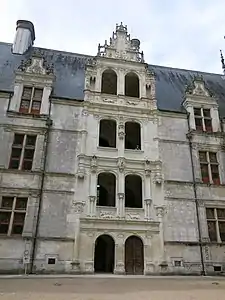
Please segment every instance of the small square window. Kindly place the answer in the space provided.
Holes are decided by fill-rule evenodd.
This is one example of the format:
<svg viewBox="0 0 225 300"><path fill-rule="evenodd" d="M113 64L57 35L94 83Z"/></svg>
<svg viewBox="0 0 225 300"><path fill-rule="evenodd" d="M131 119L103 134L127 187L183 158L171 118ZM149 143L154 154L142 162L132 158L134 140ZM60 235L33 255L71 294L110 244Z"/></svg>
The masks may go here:
<svg viewBox="0 0 225 300"><path fill-rule="evenodd" d="M56 259L54 258L48 258L48 264L54 265L55 263L56 265Z"/></svg>
<svg viewBox="0 0 225 300"><path fill-rule="evenodd" d="M13 203L14 198L12 197L5 197L3 196L2 198L1 209L12 209Z"/></svg>
<svg viewBox="0 0 225 300"><path fill-rule="evenodd" d="M217 272L221 272L222 271L222 267L220 266L214 266L214 271Z"/></svg>
<svg viewBox="0 0 225 300"><path fill-rule="evenodd" d="M175 260L174 262L174 266L177 267L181 267L182 265L181 261L179 260Z"/></svg>

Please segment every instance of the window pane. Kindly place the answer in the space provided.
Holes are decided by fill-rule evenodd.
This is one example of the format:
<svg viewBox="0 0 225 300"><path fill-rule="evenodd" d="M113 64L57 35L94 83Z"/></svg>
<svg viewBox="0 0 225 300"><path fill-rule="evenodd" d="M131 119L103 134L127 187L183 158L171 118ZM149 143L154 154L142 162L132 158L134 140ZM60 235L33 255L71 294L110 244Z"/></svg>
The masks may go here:
<svg viewBox="0 0 225 300"><path fill-rule="evenodd" d="M195 118L196 130L201 130L202 131L203 130L202 119L203 118Z"/></svg>
<svg viewBox="0 0 225 300"><path fill-rule="evenodd" d="M13 203L14 198L12 197L7 197L3 196L2 199L1 208L4 209L12 209Z"/></svg>
<svg viewBox="0 0 225 300"><path fill-rule="evenodd" d="M225 209L217 209L217 215L218 219L224 219L225 221Z"/></svg>
<svg viewBox="0 0 225 300"><path fill-rule="evenodd" d="M212 208L206 208L206 213L207 219L215 219L214 213L214 209Z"/></svg>
<svg viewBox="0 0 225 300"><path fill-rule="evenodd" d="M207 183L208 181L209 183L209 176L208 169L208 165L204 164L201 164L200 166L201 170L201 174L203 182Z"/></svg>
<svg viewBox="0 0 225 300"><path fill-rule="evenodd" d="M32 113L39 112L40 112L41 104L41 102L33 101L32 104L31 113L34 112Z"/></svg>
<svg viewBox="0 0 225 300"><path fill-rule="evenodd" d="M24 87L23 90L22 98L25 99L31 100L29 99L31 99L32 91L32 87Z"/></svg>
<svg viewBox="0 0 225 300"><path fill-rule="evenodd" d="M30 101L28 100L22 100L20 106L19 112L28 112L29 110Z"/></svg>
<svg viewBox="0 0 225 300"><path fill-rule="evenodd" d="M219 228L221 241L225 241L225 222L219 222Z"/></svg>
<svg viewBox="0 0 225 300"><path fill-rule="evenodd" d="M3 234L7 234L8 232L11 215L11 212L0 212L0 233Z"/></svg>
<svg viewBox="0 0 225 300"><path fill-rule="evenodd" d="M24 158L27 159L28 158L29 159L33 159L34 151L34 149L25 149L24 154Z"/></svg>
<svg viewBox="0 0 225 300"><path fill-rule="evenodd" d="M39 89L35 88L33 98L33 100L37 100L41 101L42 100L43 90L44 89Z"/></svg>
<svg viewBox="0 0 225 300"><path fill-rule="evenodd" d="M11 159L9 167L11 169L18 169L19 167L19 160L17 159Z"/></svg>
<svg viewBox="0 0 225 300"><path fill-rule="evenodd" d="M201 116L201 108L194 108L194 115L199 116Z"/></svg>
<svg viewBox="0 0 225 300"><path fill-rule="evenodd" d="M24 224L25 214L26 213L14 213L14 217L12 229L12 234L22 234Z"/></svg>
<svg viewBox="0 0 225 300"><path fill-rule="evenodd" d="M27 135L26 144L28 146L35 146L36 140L36 136L34 135Z"/></svg>
<svg viewBox="0 0 225 300"><path fill-rule="evenodd" d="M12 152L11 157L14 158L20 159L21 154L22 150L22 148L12 148Z"/></svg>
<svg viewBox="0 0 225 300"><path fill-rule="evenodd" d="M207 222L208 226L208 230L210 241L217 241L216 226L216 222L214 221L209 221Z"/></svg>
<svg viewBox="0 0 225 300"><path fill-rule="evenodd" d="M27 204L28 199L23 197L18 197L16 200L16 205L15 209L18 210L26 210Z"/></svg>
<svg viewBox="0 0 225 300"><path fill-rule="evenodd" d="M217 163L217 157L216 153L210 152L209 151L209 156L210 162L215 163Z"/></svg>
<svg viewBox="0 0 225 300"><path fill-rule="evenodd" d="M23 134L15 134L14 136L14 140L13 145L22 145L23 144L24 136Z"/></svg>
<svg viewBox="0 0 225 300"><path fill-rule="evenodd" d="M212 179L215 185L216 184L220 184L220 180L219 173L218 165L211 165Z"/></svg>
<svg viewBox="0 0 225 300"><path fill-rule="evenodd" d="M199 151L199 156L200 162L207 162L207 152Z"/></svg>
<svg viewBox="0 0 225 300"><path fill-rule="evenodd" d="M203 109L203 113L204 117L209 117L210 118L211 117L210 113L210 109Z"/></svg>
<svg viewBox="0 0 225 300"><path fill-rule="evenodd" d="M212 132L212 124L211 119L209 120L210 119L205 119L205 130L208 132Z"/></svg>
<svg viewBox="0 0 225 300"><path fill-rule="evenodd" d="M32 168L32 161L28 160L24 160L23 163L22 169L25 170L31 170Z"/></svg>

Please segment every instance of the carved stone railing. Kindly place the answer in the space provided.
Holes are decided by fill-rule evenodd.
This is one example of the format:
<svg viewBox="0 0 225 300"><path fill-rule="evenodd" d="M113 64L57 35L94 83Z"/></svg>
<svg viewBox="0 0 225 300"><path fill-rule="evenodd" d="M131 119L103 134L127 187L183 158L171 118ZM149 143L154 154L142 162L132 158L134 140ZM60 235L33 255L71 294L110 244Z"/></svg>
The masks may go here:
<svg viewBox="0 0 225 300"><path fill-rule="evenodd" d="M106 219L116 219L117 217L117 212L116 207L109 207L101 206L97 206L96 209L96 216L97 218Z"/></svg>
<svg viewBox="0 0 225 300"><path fill-rule="evenodd" d="M144 220L145 215L144 212L144 208L125 208L125 219L130 220Z"/></svg>

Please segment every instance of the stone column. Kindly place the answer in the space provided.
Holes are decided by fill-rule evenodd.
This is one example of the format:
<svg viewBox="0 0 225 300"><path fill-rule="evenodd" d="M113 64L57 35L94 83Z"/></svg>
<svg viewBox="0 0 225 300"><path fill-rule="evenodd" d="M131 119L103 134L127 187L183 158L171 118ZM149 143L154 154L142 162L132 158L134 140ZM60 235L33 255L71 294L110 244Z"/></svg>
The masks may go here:
<svg viewBox="0 0 225 300"><path fill-rule="evenodd" d="M118 177L118 194L117 211L117 215L121 218L123 218L125 215L125 180L124 169L125 167L124 158L119 158L118 161L118 170L119 168Z"/></svg>
<svg viewBox="0 0 225 300"><path fill-rule="evenodd" d="M86 152L86 142L87 132L86 130L82 130L81 133L81 151L80 149L81 153L81 154L85 154Z"/></svg>
<svg viewBox="0 0 225 300"><path fill-rule="evenodd" d="M49 111L49 98L51 93L52 87L45 87L43 91L42 100L40 114L43 114L48 115Z"/></svg>
<svg viewBox="0 0 225 300"><path fill-rule="evenodd" d="M159 250L158 248L159 255L159 259L162 261L164 261L164 234L163 221L163 217L165 213L165 206L156 206L156 213L158 220L160 224L159 225Z"/></svg>
<svg viewBox="0 0 225 300"><path fill-rule="evenodd" d="M96 80L95 87L95 91L97 92L101 92L101 87L102 73L100 69L98 69L97 72Z"/></svg>
<svg viewBox="0 0 225 300"><path fill-rule="evenodd" d="M145 217L146 220L150 220L151 218L151 210L150 212L152 200L150 199L145 199L144 202Z"/></svg>
<svg viewBox="0 0 225 300"><path fill-rule="evenodd" d="M213 106L210 110L210 114L212 119L212 128L213 132L217 132L221 130L220 121L219 117L218 108L217 106Z"/></svg>
<svg viewBox="0 0 225 300"><path fill-rule="evenodd" d="M186 108L187 112L191 113L190 114L189 120L190 122L190 129L196 130L195 120L194 115L194 111L193 106L189 105L187 105Z"/></svg>
<svg viewBox="0 0 225 300"><path fill-rule="evenodd" d="M115 245L115 261L114 274L118 274L121 275L125 274L125 267L124 263L125 255L125 245L121 242Z"/></svg>
<svg viewBox="0 0 225 300"><path fill-rule="evenodd" d="M208 230L206 218L206 214L205 210L204 201L200 199L198 201L197 199L198 205L198 212L199 216L200 226L202 241L209 241Z"/></svg>
<svg viewBox="0 0 225 300"><path fill-rule="evenodd" d="M14 94L12 98L11 99L10 103L9 110L13 111L17 111L18 112L19 110L21 99L23 91L23 84L21 83L15 83L14 88Z"/></svg>
<svg viewBox="0 0 225 300"><path fill-rule="evenodd" d="M74 243L73 250L72 267L73 272L78 273L80 272L80 267L79 254L80 236L80 215L83 211L84 203L82 202L76 202L74 201L75 202L73 204L75 216L74 214L75 219L74 226Z"/></svg>
<svg viewBox="0 0 225 300"><path fill-rule="evenodd" d="M123 69L119 69L118 75L117 78L117 94L120 95L124 95L125 93L125 76L124 71Z"/></svg>

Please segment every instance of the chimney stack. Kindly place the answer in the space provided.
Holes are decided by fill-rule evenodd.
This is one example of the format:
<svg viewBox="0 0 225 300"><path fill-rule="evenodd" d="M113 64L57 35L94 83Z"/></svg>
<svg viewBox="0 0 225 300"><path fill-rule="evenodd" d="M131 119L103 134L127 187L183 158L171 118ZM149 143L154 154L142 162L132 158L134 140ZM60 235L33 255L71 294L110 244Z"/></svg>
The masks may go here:
<svg viewBox="0 0 225 300"><path fill-rule="evenodd" d="M18 20L17 23L16 34L12 50L14 54L23 54L32 46L35 39L35 32L33 23L29 21L25 20Z"/></svg>

